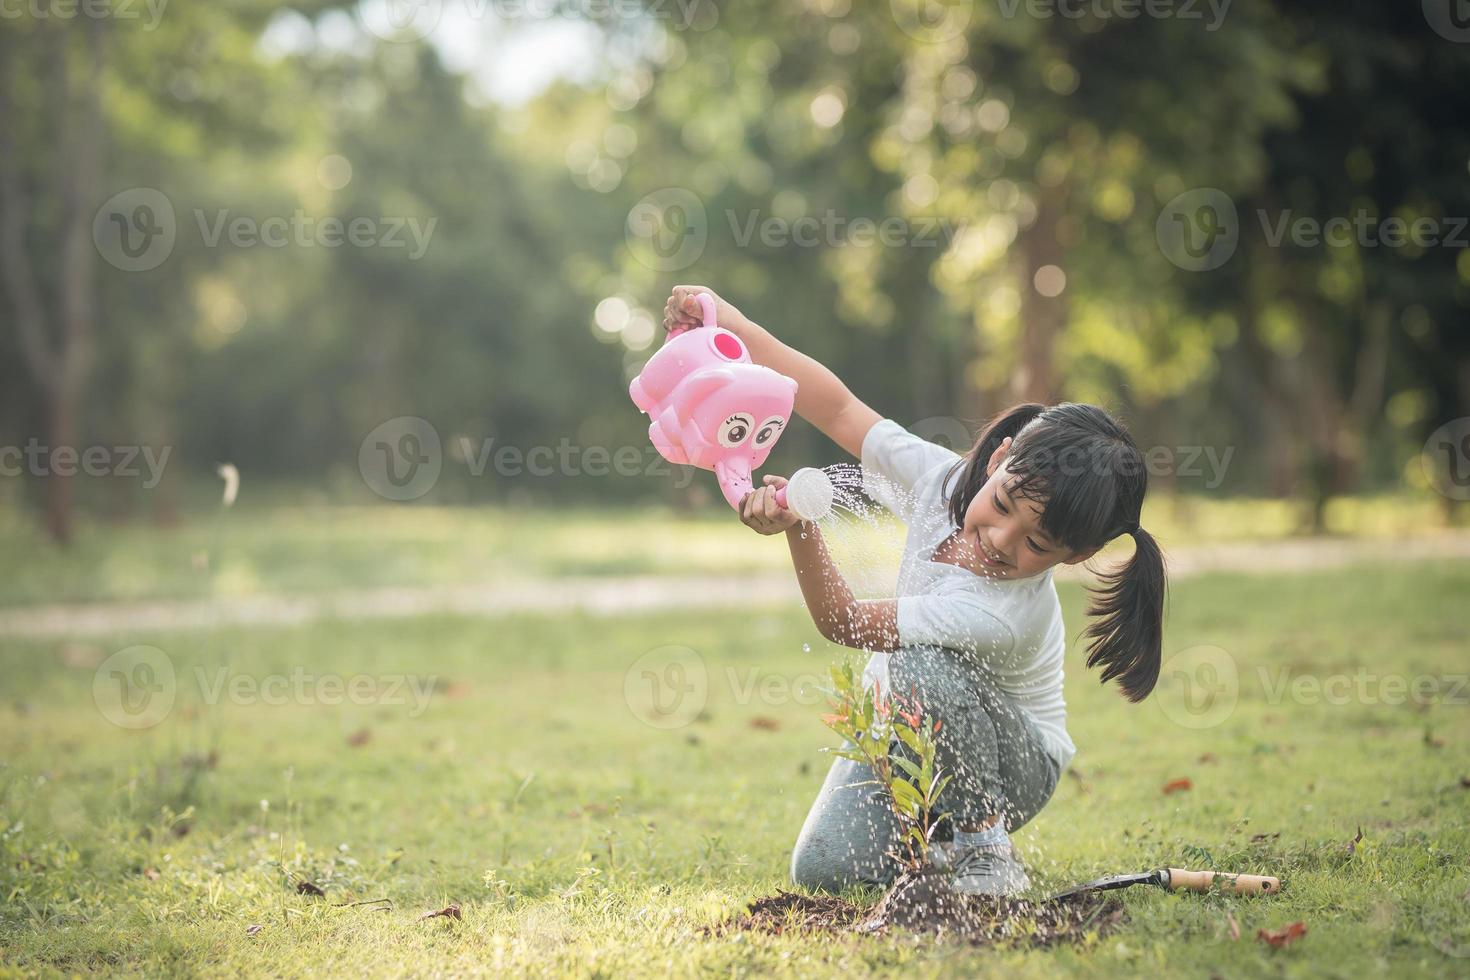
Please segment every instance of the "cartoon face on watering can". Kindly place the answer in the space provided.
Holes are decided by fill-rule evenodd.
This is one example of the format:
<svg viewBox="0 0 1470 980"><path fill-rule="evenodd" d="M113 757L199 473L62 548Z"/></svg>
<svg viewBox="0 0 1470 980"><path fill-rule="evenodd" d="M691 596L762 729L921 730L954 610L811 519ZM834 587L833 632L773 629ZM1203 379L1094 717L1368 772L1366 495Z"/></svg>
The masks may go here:
<svg viewBox="0 0 1470 980"><path fill-rule="evenodd" d="M713 470L728 502L735 508L752 488L752 471L763 464L791 416L798 384L794 380L753 362L743 343L734 334L715 325L714 302L708 294L699 294L705 328L673 334L629 386L633 403L652 419L648 434L657 451L668 461Z"/></svg>

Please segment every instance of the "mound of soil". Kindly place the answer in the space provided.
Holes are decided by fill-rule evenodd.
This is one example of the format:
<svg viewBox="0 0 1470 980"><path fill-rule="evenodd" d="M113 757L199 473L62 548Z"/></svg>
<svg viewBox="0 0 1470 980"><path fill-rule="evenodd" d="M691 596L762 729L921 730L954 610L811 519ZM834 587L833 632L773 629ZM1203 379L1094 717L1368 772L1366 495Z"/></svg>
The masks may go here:
<svg viewBox="0 0 1470 980"><path fill-rule="evenodd" d="M872 934L895 928L952 937L976 945L1002 944L1042 947L1064 942L1078 942L1087 934L1105 935L1119 927L1127 917L1118 899L1089 893L1055 901L1037 901L953 895L945 887L943 873L904 873L871 910L832 896L809 896L785 891L755 900L744 915L706 930L715 936L744 931L778 934L792 931Z"/></svg>
<svg viewBox="0 0 1470 980"><path fill-rule="evenodd" d="M706 935L723 935L739 932L753 932L779 934L790 931L841 932L851 931L868 913L867 909L834 896L824 895L809 896L782 890L773 895L757 899L750 904L745 914L705 929Z"/></svg>

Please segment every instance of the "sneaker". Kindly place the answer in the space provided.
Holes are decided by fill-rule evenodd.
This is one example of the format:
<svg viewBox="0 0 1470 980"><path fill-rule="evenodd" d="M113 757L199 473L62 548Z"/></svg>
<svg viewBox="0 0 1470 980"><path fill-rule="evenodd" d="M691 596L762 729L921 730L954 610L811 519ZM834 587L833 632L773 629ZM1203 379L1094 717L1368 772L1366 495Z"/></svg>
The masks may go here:
<svg viewBox="0 0 1470 980"><path fill-rule="evenodd" d="M979 846L959 847L950 843L934 844L932 859L936 867L953 873L950 889L959 894L998 897L1008 897L1021 894L1030 886L1030 880L1012 845L999 848Z"/></svg>

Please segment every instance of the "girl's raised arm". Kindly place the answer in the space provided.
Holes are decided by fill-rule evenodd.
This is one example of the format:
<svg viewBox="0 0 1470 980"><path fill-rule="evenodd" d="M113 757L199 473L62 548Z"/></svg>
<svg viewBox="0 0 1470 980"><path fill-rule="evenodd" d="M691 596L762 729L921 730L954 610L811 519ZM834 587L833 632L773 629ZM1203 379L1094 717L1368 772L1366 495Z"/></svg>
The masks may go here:
<svg viewBox="0 0 1470 980"><path fill-rule="evenodd" d="M798 383L795 411L851 455L860 459L864 437L881 416L856 397L832 371L814 359L782 342L705 286L681 285L675 287L666 305L664 322L665 330L699 327L702 322L697 293L707 293L715 299L718 325L731 331L745 343L754 361L790 377Z"/></svg>

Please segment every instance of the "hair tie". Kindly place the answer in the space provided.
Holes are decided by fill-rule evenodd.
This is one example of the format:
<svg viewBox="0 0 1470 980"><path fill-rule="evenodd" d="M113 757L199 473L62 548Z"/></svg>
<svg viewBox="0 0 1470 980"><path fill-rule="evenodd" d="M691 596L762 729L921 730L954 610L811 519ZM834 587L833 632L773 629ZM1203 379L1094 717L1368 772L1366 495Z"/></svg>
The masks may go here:
<svg viewBox="0 0 1470 980"><path fill-rule="evenodd" d="M1133 522L1125 528L1125 532L1131 536L1136 536L1141 529L1139 522Z"/></svg>

